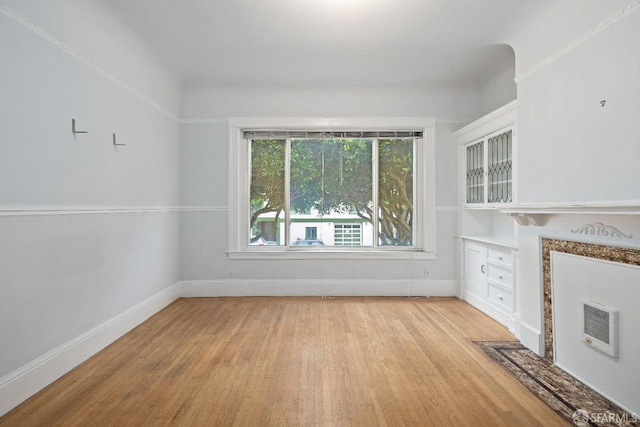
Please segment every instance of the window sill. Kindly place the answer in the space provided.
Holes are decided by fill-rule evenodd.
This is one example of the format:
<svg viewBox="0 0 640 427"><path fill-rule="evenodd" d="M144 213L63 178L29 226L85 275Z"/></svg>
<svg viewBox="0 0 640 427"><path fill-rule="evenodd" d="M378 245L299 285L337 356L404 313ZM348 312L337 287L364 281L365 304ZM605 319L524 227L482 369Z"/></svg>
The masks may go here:
<svg viewBox="0 0 640 427"><path fill-rule="evenodd" d="M316 259L327 260L429 260L436 259L436 253L427 252L422 250L368 250L364 249L350 250L337 249L310 250L288 249L271 249L236 251L228 252L229 259L236 260L312 260Z"/></svg>

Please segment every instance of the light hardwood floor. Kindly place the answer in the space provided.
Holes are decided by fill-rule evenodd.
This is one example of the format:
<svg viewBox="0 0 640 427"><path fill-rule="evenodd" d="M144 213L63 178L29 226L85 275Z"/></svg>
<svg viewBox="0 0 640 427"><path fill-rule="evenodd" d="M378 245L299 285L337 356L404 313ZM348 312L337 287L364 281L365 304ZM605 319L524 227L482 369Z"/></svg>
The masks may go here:
<svg viewBox="0 0 640 427"><path fill-rule="evenodd" d="M246 298L181 298L128 334L1 418L0 426L427 426L546 426L568 424L479 349L472 340L514 340L505 328L465 303L454 298L294 298L254 297Z"/></svg>

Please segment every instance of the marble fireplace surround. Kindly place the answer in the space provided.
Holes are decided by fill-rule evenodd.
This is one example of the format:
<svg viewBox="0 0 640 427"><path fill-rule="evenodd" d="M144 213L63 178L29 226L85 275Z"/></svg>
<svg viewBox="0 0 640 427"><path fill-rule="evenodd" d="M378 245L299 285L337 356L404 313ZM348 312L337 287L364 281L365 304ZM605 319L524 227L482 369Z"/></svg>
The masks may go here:
<svg viewBox="0 0 640 427"><path fill-rule="evenodd" d="M544 357L553 363L554 359L553 336L553 324L551 276L551 252L556 252L570 254L603 260L633 265L640 266L640 249L583 242L542 237L543 294L544 320Z"/></svg>

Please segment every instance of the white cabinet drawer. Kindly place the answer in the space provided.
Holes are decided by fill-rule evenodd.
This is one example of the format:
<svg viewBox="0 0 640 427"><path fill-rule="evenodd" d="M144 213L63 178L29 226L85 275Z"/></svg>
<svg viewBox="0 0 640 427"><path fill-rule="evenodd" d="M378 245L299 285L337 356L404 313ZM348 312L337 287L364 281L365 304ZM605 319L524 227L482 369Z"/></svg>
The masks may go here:
<svg viewBox="0 0 640 427"><path fill-rule="evenodd" d="M487 248L487 257L489 262L493 262L501 264L504 264L508 266L513 266L513 260L512 253L492 248Z"/></svg>
<svg viewBox="0 0 640 427"><path fill-rule="evenodd" d="M517 248L501 243L508 243L496 240L494 243L480 239L476 240L470 238L464 240L461 268L462 290L462 297L470 304L509 328L513 333L515 328L514 316L516 284L515 285L516 276Z"/></svg>
<svg viewBox="0 0 640 427"><path fill-rule="evenodd" d="M488 299L493 303L502 309L507 310L510 314L513 310L513 297L511 292L501 287L492 284L488 284Z"/></svg>
<svg viewBox="0 0 640 427"><path fill-rule="evenodd" d="M490 281L496 282L508 288L508 289L512 289L513 277L512 271L492 264L487 264L487 276Z"/></svg>

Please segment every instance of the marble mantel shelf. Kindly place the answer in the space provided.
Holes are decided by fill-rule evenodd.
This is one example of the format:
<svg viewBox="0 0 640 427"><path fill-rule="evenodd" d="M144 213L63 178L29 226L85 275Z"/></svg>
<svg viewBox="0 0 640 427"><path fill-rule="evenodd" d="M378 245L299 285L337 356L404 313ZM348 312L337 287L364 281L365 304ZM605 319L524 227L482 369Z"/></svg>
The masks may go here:
<svg viewBox="0 0 640 427"><path fill-rule="evenodd" d="M625 201L559 204L526 204L500 209L500 212L509 215L520 225L528 225L539 226L544 225L547 216L552 215L582 214L587 215L640 215L640 200Z"/></svg>

